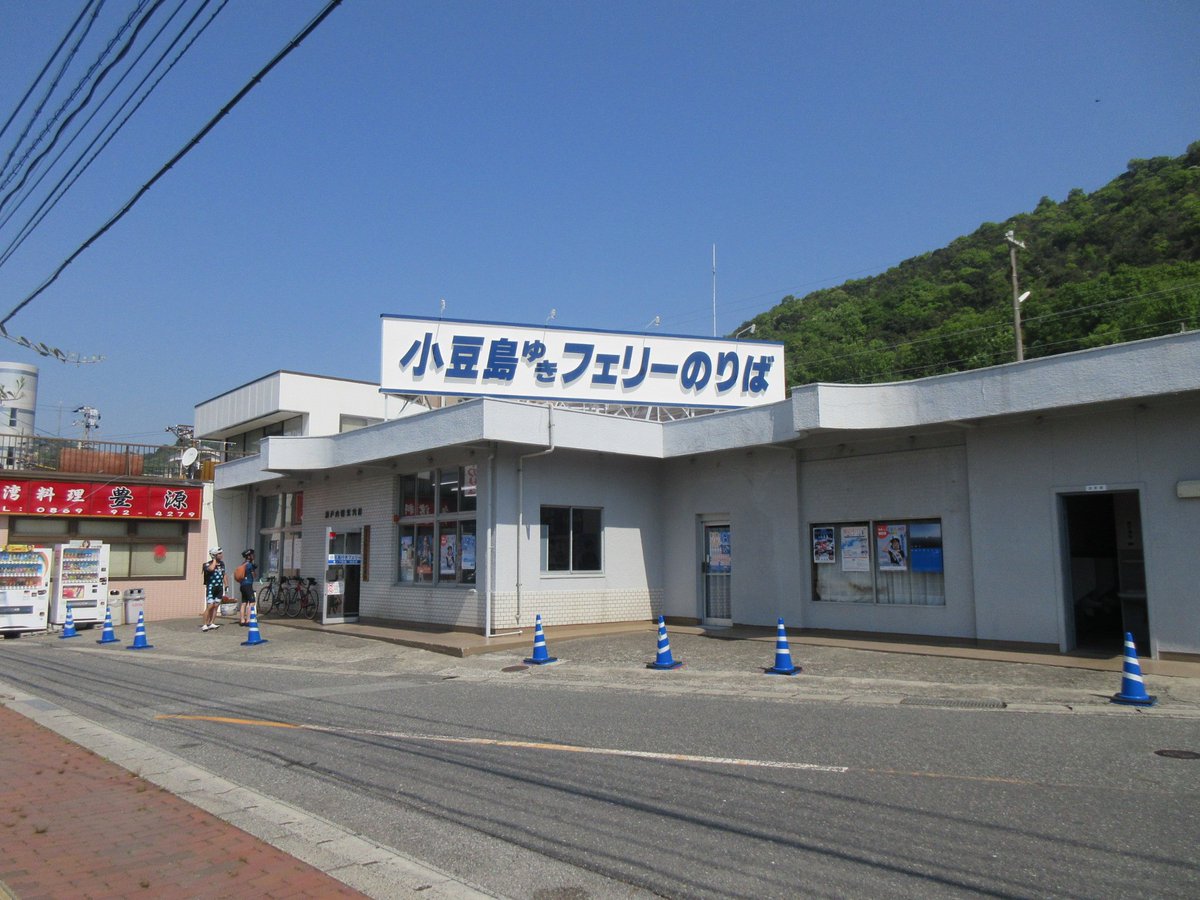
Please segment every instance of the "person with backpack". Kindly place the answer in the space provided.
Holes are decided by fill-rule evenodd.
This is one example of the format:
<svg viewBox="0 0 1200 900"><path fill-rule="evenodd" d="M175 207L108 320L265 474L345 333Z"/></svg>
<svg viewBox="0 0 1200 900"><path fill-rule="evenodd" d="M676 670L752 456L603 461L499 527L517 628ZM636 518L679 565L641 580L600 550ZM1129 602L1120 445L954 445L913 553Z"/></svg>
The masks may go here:
<svg viewBox="0 0 1200 900"><path fill-rule="evenodd" d="M223 559L223 551L219 546L209 550L209 560L204 564L205 604L204 623L200 629L205 632L219 628L220 624L215 621L217 613L225 592L225 567Z"/></svg>
<svg viewBox="0 0 1200 900"><path fill-rule="evenodd" d="M242 555L244 562L235 569L234 578L240 588L239 619L239 625L246 628L250 623L250 615L251 605L255 603L255 596L253 586L257 573L257 567L255 561L255 551L247 548Z"/></svg>

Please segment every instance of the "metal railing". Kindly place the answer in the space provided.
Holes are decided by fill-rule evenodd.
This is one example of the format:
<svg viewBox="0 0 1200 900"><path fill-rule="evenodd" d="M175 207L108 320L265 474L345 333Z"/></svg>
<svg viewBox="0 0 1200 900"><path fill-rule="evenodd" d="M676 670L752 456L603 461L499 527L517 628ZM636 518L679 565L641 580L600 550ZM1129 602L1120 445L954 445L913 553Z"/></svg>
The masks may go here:
<svg viewBox="0 0 1200 900"><path fill-rule="evenodd" d="M34 435L0 435L0 470L10 473L19 471L44 474L48 472L125 477L148 477L198 481L212 481L214 465L231 457L221 441L198 441L185 445L168 446L43 437ZM198 453L189 465L185 465L185 451L194 446Z"/></svg>

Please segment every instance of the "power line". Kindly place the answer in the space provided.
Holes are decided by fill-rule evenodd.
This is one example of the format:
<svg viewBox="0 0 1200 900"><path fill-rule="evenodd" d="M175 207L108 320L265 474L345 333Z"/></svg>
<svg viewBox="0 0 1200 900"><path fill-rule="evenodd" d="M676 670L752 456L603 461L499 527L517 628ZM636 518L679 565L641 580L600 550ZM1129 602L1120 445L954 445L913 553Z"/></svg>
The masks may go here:
<svg viewBox="0 0 1200 900"><path fill-rule="evenodd" d="M108 75L121 61L132 48L140 33L161 6L166 0L155 0L153 5L138 22L133 32L127 39L115 58L96 76L82 101L64 119L44 150L26 165L29 155L38 145L62 112L90 77L95 68L91 69L85 78L39 135L34 144L26 153L16 169L11 172L0 185L0 189L6 187L17 173L23 169L20 180L7 193L0 197L0 210L21 189L40 163L52 150L76 116L89 105L96 91Z"/></svg>
<svg viewBox="0 0 1200 900"><path fill-rule="evenodd" d="M4 265L77 182L130 120L226 6L230 0L222 0L220 5L192 36L121 120L113 128L113 123L138 92L162 65L163 61L189 30L211 1L205 1L194 13L159 56L150 69L44 198L0 255L0 268ZM0 223L2 230L50 172L56 167L69 148L98 113L98 108L27 193ZM180 5L131 66L130 71L145 55L185 4L187 0L181 0ZM101 107L108 102L117 86L101 103ZM94 149L89 158L84 157Z"/></svg>
<svg viewBox="0 0 1200 900"><path fill-rule="evenodd" d="M87 239L35 290L13 308L0 322L1 327L54 283L67 268L94 243L126 215L145 193L200 142L273 68L296 48L341 4L343 0L331 0L324 9L286 46L261 69L251 79L209 122L148 181L128 200L124 206Z"/></svg>
<svg viewBox="0 0 1200 900"><path fill-rule="evenodd" d="M63 63L58 73L30 118L29 122L9 152L0 168L1 175L5 170L39 116L45 104L60 82L62 77L97 18L105 0L99 0L85 29ZM64 36L26 92L0 130L1 137L29 98L86 14L93 0L88 0L80 14Z"/></svg>

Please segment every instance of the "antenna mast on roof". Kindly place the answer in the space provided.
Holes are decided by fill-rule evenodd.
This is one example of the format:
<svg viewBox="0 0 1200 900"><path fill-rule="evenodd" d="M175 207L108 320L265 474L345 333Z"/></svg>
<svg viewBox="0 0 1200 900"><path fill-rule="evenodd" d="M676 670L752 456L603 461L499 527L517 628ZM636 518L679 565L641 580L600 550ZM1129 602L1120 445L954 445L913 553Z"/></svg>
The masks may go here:
<svg viewBox="0 0 1200 900"><path fill-rule="evenodd" d="M717 299L716 248L715 243L712 246L712 298L713 320L713 337L717 337Z"/></svg>

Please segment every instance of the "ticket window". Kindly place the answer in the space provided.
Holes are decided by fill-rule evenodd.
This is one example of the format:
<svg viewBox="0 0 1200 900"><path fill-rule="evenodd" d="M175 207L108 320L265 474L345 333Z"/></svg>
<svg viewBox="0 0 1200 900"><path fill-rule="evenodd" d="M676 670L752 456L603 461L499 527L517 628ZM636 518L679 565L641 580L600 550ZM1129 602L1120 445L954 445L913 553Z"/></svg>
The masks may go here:
<svg viewBox="0 0 1200 900"><path fill-rule="evenodd" d="M327 534L327 565L325 581L325 595L322 622L329 624L357 621L359 616L359 597L362 562L362 531L335 532L330 530Z"/></svg>

